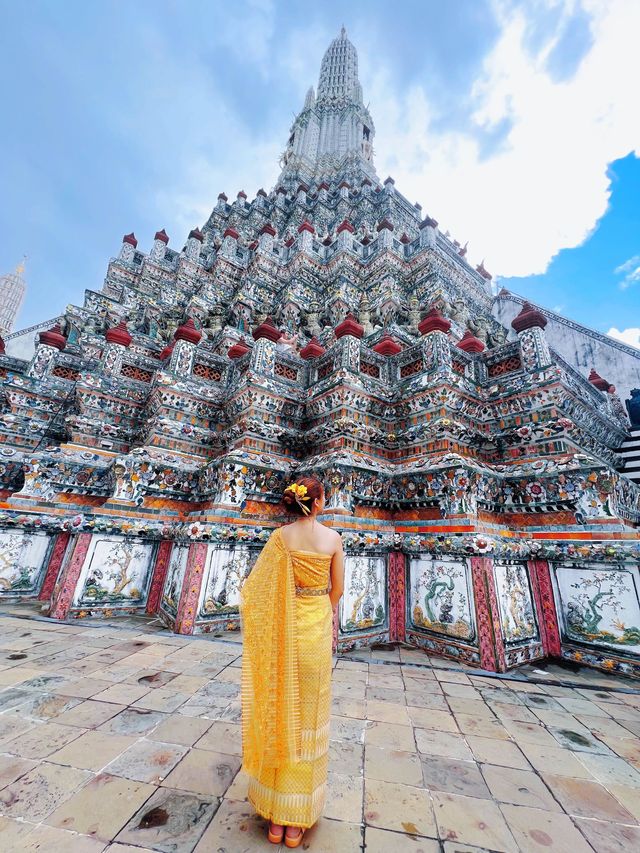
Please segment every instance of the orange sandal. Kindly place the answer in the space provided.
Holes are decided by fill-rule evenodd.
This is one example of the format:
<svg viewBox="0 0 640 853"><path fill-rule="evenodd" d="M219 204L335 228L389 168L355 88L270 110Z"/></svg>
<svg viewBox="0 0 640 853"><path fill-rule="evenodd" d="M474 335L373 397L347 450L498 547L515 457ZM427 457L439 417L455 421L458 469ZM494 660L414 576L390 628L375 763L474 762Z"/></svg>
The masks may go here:
<svg viewBox="0 0 640 853"><path fill-rule="evenodd" d="M304 834L304 830L300 827L298 836L292 838L289 836L285 835L284 839L286 847L291 848L297 848L301 844Z"/></svg>
<svg viewBox="0 0 640 853"><path fill-rule="evenodd" d="M273 824L270 822L268 830L268 839L271 843L276 844L280 844L282 843L285 831L284 826L281 829L279 833L272 832L272 828Z"/></svg>

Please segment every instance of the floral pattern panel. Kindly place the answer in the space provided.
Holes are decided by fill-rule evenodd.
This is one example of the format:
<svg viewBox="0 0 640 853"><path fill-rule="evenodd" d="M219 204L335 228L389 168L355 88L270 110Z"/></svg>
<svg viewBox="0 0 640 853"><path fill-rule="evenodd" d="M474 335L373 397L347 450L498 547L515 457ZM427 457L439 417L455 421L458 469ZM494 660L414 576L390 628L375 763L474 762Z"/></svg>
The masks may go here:
<svg viewBox="0 0 640 853"><path fill-rule="evenodd" d="M175 618L177 614L187 563L189 551L189 545L174 545L165 581L161 603L161 609L170 615Z"/></svg>
<svg viewBox="0 0 640 853"><path fill-rule="evenodd" d="M209 618L231 614L237 614L239 610L240 590L244 581L250 572L259 552L242 546L232 549L209 546L198 611L200 618Z"/></svg>
<svg viewBox="0 0 640 853"><path fill-rule="evenodd" d="M386 561L383 556L345 556L345 583L344 594L340 604L339 626L342 633L367 630L383 627L387 623L386 568Z"/></svg>
<svg viewBox="0 0 640 853"><path fill-rule="evenodd" d="M78 582L74 604L86 607L107 607L115 605L143 606L146 600L156 545L145 540L94 536L89 548Z"/></svg>
<svg viewBox="0 0 640 853"><path fill-rule="evenodd" d="M409 564L408 617L409 623L414 629L431 631L472 642L476 634L471 583L471 570L468 561L463 559L446 559L421 555L410 560Z"/></svg>
<svg viewBox="0 0 640 853"><path fill-rule="evenodd" d="M640 647L640 603L639 594L640 582L638 566L620 565L610 568L597 565L575 566L566 564L555 566L556 589L563 626L563 633L566 639L617 648L626 651L637 651Z"/></svg>
<svg viewBox="0 0 640 853"><path fill-rule="evenodd" d="M526 565L519 563L494 563L494 572L502 632L506 644L517 643L538 638L538 632L535 618L530 585Z"/></svg>
<svg viewBox="0 0 640 853"><path fill-rule="evenodd" d="M0 531L0 595L26 595L38 593L46 565L51 538L45 534L29 533L24 533L20 531Z"/></svg>

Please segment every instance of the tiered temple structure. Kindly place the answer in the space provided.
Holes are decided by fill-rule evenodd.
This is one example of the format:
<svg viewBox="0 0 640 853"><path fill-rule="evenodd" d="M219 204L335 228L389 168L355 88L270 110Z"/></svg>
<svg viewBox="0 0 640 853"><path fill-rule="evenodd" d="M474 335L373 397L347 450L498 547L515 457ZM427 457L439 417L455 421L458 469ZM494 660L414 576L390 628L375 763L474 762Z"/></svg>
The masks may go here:
<svg viewBox="0 0 640 853"><path fill-rule="evenodd" d="M0 427L0 595L40 598L54 619L133 613L158 614L173 631L187 633L238 628L238 589L273 526L285 520L278 498L284 484L301 472L319 474L327 488L326 522L342 532L346 553L346 589L335 628L339 648L399 640L496 672L547 656L560 656L625 673L640 672L639 543L640 489L620 472L630 421L609 379L583 373L548 345L545 314L524 302L507 325L498 321L488 270L468 264L464 248L441 233L437 222L376 174L373 162L374 123L363 103L355 49L342 31L323 58L317 94L311 89L290 133L277 185L250 200L242 190L231 200L222 192L207 222L175 250L164 230L156 232L149 252L142 252L133 233L126 235L99 291L87 290L83 306L69 306L52 328L40 332L31 362L0 355L2 413Z"/></svg>

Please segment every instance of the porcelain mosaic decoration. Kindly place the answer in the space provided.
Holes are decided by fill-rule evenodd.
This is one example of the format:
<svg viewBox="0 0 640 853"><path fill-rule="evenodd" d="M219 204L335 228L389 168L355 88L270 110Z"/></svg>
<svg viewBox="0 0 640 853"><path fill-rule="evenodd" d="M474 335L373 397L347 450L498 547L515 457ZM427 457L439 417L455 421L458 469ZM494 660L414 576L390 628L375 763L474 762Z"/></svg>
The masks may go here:
<svg viewBox="0 0 640 853"><path fill-rule="evenodd" d="M38 332L34 357L27 362L0 352L0 597L40 597L53 618L96 617L128 612L157 614L176 633L237 630L239 588L274 526L285 520L278 496L286 482L310 471L321 477L327 490L325 521L342 532L347 555L345 593L335 631L339 649L398 640L496 671L553 654L632 675L640 666L638 596L640 489L623 471L621 449L630 436L627 413L609 380L561 357L549 343L544 313L525 302L512 322L500 323L488 270L468 264L465 247L440 230L436 220L376 173L373 157L374 123L363 101L355 49L344 32L328 46L317 91L311 90L291 128L275 188L219 197L208 219L175 248L162 228L144 252L133 233L124 236L118 255L109 262L102 290L86 290L84 305L70 305Z"/></svg>

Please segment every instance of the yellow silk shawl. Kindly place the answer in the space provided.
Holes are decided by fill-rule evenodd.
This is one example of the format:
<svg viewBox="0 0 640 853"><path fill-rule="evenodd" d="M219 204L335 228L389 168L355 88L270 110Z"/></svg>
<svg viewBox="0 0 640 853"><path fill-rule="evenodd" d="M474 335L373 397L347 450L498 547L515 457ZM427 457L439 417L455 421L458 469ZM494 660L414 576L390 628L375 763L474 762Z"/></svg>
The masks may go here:
<svg viewBox="0 0 640 853"><path fill-rule="evenodd" d="M241 682L242 714L243 767L248 774L258 777L261 769L295 763L300 760L301 733L294 570L290 554L282 540L280 530L275 530L265 545L242 588L240 606L243 634L242 678Z"/></svg>

